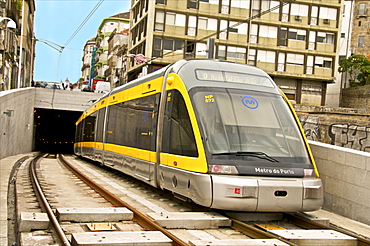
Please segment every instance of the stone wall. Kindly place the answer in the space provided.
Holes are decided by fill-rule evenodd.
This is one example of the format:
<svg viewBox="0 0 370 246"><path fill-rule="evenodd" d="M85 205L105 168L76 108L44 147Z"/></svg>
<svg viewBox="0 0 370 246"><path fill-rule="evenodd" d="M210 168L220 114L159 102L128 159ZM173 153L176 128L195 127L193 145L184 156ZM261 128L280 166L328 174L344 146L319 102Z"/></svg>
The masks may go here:
<svg viewBox="0 0 370 246"><path fill-rule="evenodd" d="M367 152L370 152L370 110L363 109L343 108L335 108L315 106L297 105L294 106L305 132L307 139L320 142Z"/></svg>
<svg viewBox="0 0 370 246"><path fill-rule="evenodd" d="M342 94L340 106L342 107L351 108L357 108L361 109L370 110L370 85L364 85L366 86L349 87L351 88L342 89Z"/></svg>

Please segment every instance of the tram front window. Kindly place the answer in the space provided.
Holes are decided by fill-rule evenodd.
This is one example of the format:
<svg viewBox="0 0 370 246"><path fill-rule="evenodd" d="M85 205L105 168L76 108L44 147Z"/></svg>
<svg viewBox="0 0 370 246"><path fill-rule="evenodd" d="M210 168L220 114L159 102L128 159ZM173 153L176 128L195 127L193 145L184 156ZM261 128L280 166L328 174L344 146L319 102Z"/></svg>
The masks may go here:
<svg viewBox="0 0 370 246"><path fill-rule="evenodd" d="M292 158L308 163L308 155L298 127L288 107L280 95L276 95L252 91L231 89L207 88L196 88L192 97L203 132L206 146L209 152L214 155L227 155L254 156L267 161L274 161L279 162L279 158Z"/></svg>

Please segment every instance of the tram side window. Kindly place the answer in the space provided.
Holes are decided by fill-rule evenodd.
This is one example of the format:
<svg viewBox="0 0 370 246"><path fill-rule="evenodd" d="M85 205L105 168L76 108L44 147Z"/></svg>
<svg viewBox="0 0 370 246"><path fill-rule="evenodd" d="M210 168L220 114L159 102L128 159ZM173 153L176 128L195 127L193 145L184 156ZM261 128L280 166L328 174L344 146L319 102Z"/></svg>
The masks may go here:
<svg viewBox="0 0 370 246"><path fill-rule="evenodd" d="M159 94L157 94L120 103L109 107L108 116L108 125L106 138L107 142L120 145L154 151L155 150L156 126L157 114L158 108Z"/></svg>
<svg viewBox="0 0 370 246"><path fill-rule="evenodd" d="M95 127L96 114L92 114L92 115L86 117L84 121L84 126L83 141L85 142L89 142L94 141Z"/></svg>
<svg viewBox="0 0 370 246"><path fill-rule="evenodd" d="M190 119L186 106L185 102L180 92L176 90L172 90L167 92L167 101L164 119L163 138L163 152L172 154L183 155L193 157L197 157L198 153L196 145L195 138Z"/></svg>
<svg viewBox="0 0 370 246"><path fill-rule="evenodd" d="M77 125L75 135L75 143L83 141L82 140L82 129L83 121L82 121Z"/></svg>
<svg viewBox="0 0 370 246"><path fill-rule="evenodd" d="M157 94L137 99L137 104L138 108L137 113L137 127L136 125L137 131L137 147L142 149L155 151L156 126L158 106L159 94Z"/></svg>
<svg viewBox="0 0 370 246"><path fill-rule="evenodd" d="M109 106L108 111L107 123L106 136L106 141L104 142L111 143L116 143L117 133L119 131L117 123L117 115L119 111L119 107L116 105L111 105L113 106Z"/></svg>
<svg viewBox="0 0 370 246"><path fill-rule="evenodd" d="M106 108L103 108L98 111L97 123L96 132L95 137L96 135L96 142L103 142L103 136L104 128L103 130L104 125L105 115Z"/></svg>

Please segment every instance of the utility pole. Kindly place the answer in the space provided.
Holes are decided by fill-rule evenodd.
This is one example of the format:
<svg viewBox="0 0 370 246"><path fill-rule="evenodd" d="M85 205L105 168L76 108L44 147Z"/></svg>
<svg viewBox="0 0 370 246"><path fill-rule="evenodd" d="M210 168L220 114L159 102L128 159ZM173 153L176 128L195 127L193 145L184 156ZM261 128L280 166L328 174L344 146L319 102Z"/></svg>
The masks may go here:
<svg viewBox="0 0 370 246"><path fill-rule="evenodd" d="M215 55L215 39L213 38L208 38L207 41L207 59L214 59Z"/></svg>

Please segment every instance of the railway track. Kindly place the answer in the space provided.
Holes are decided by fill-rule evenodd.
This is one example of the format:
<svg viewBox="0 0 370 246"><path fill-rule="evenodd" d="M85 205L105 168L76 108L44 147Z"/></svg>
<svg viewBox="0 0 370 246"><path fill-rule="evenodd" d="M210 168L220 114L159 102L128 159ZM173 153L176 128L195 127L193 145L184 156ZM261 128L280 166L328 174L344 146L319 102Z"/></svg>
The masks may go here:
<svg viewBox="0 0 370 246"><path fill-rule="evenodd" d="M146 203L152 209L145 209L137 203L126 202L127 198L136 198L149 193L145 185L139 188L143 193L143 195L118 194L117 190L123 190L114 183L102 185L102 180L91 174L86 168L82 168L69 158L59 155L57 160L74 173L76 177L89 187L83 189L93 197L99 197L98 201L100 208L95 208L94 211L108 211L112 208L118 210L125 207L132 215L128 222L114 221L97 221L100 219L91 219L85 218L82 222L75 218L63 219L67 216L65 210L73 210L68 204L48 203L56 199L52 194L53 185L47 185L49 176L45 174L38 174L37 168L41 173L48 169L48 165L39 163L48 156L38 157L30 162L30 176L35 179L33 187L41 193L36 195L43 212L47 212L48 221L53 225L53 235L59 245L88 245L96 239L102 245L114 245L115 241L108 237L113 235L120 240L133 240L134 235L138 235L138 240L146 239L146 243L153 242L153 245L161 245L154 237L161 238L163 245L251 245L252 241L256 245L315 245L313 244L303 244L298 240L286 237L276 230L278 221L244 222L234 218L214 212L205 212L204 208L192 205L191 209L178 205L164 194L154 198L156 204ZM296 233L304 231L309 232L321 232L322 238L311 239L316 242L320 240L335 240L329 238L323 239L327 236L324 231L329 232L337 238L339 234L344 238L335 245L339 245L346 240L351 243L345 245L370 245L370 241L355 234L348 236L349 232L341 231L335 228L317 223L296 214L283 214L284 219L289 222ZM68 216L83 216L87 214L83 207L79 207L76 211L81 211ZM161 200L174 209L160 208L158 204ZM75 182L82 186L81 182L74 177ZM90 216L95 217L94 213L89 210ZM116 230L107 229L108 225ZM57 169L67 170L63 166ZM124 227L129 230L126 235ZM50 234L50 228L45 230ZM74 199L70 199L72 205ZM109 201L110 205L105 201Z"/></svg>

